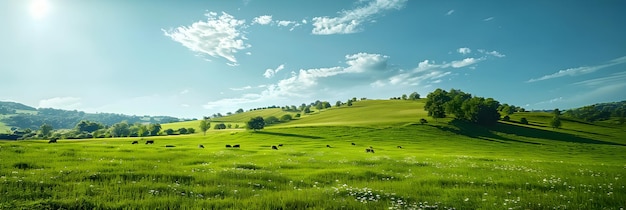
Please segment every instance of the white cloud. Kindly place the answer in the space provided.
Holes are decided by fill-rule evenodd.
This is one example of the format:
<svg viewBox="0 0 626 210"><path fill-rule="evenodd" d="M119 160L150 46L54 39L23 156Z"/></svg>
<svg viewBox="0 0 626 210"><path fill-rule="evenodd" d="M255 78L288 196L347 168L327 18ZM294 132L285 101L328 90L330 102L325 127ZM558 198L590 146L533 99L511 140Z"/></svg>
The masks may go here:
<svg viewBox="0 0 626 210"><path fill-rule="evenodd" d="M626 56L611 60L610 62L605 64L593 66L585 66L560 70L558 72L540 77L528 80L527 82L533 82L557 78L565 76L575 76L587 74L592 73L605 68L621 64L626 63Z"/></svg>
<svg viewBox="0 0 626 210"><path fill-rule="evenodd" d="M342 11L339 17L315 17L312 19L314 28L311 33L319 35L342 34L356 33L361 31L360 25L365 22L370 21L374 21L373 16L386 10L397 9L402 9L408 0L372 0L367 5L352 10Z"/></svg>
<svg viewBox="0 0 626 210"><path fill-rule="evenodd" d="M471 53L471 49L466 47L462 47L464 48L460 48L456 51L459 53L463 54L467 54Z"/></svg>
<svg viewBox="0 0 626 210"><path fill-rule="evenodd" d="M38 108L52 108L68 110L72 110L80 108L82 105L81 98L73 97L55 97L53 98L41 100L39 101Z"/></svg>
<svg viewBox="0 0 626 210"><path fill-rule="evenodd" d="M234 66L238 65L235 55L238 51L251 47L244 43L245 38L240 30L245 28L245 21L236 19L232 16L224 12L219 16L214 12L210 12L204 15L208 16L206 21L199 21L194 23L190 26L181 26L175 29L166 30L162 29L165 35L180 43L192 51L201 54L205 54L214 57L221 57L229 61L229 65Z"/></svg>
<svg viewBox="0 0 626 210"><path fill-rule="evenodd" d="M445 14L447 15L451 15L456 11L454 10L450 10Z"/></svg>
<svg viewBox="0 0 626 210"><path fill-rule="evenodd" d="M181 95L187 94L191 91L189 89L185 89L180 92Z"/></svg>
<svg viewBox="0 0 626 210"><path fill-rule="evenodd" d="M496 17L490 17L483 19L483 21L490 21L494 19Z"/></svg>
<svg viewBox="0 0 626 210"><path fill-rule="evenodd" d="M450 65L454 68L459 68L471 65L481 61L482 60L484 60L484 58L477 58L479 59L473 58L465 58L465 59L457 61L452 61Z"/></svg>
<svg viewBox="0 0 626 210"><path fill-rule="evenodd" d="M375 86L381 87L387 85L411 85L411 86L427 84L427 85L432 84L439 83L443 81L441 78L452 75L452 72L444 69L455 68L459 68L471 65L479 62L484 60L484 58L466 58L462 60L453 61L449 63L437 64L434 62L427 60L418 63L417 67L410 71L402 71L395 75L390 77L385 80L378 80L370 85Z"/></svg>
<svg viewBox="0 0 626 210"><path fill-rule="evenodd" d="M281 20L282 21L277 21L277 23L280 27L281 26L285 27L291 25L289 24L294 24L295 26L296 22L295 21L291 21Z"/></svg>
<svg viewBox="0 0 626 210"><path fill-rule="evenodd" d="M237 88L228 88L234 91L240 91L245 90L253 88L252 87L248 85L248 86L241 87Z"/></svg>
<svg viewBox="0 0 626 210"><path fill-rule="evenodd" d="M563 97L559 97L555 98L539 102L534 105L549 104L550 104L558 102L563 100Z"/></svg>
<svg viewBox="0 0 626 210"><path fill-rule="evenodd" d="M265 73L263 74L265 78L272 78L275 74L284 69L284 64L279 65L276 69L266 69Z"/></svg>
<svg viewBox="0 0 626 210"><path fill-rule="evenodd" d="M377 71L386 68L388 56L378 54L360 53L345 56L347 67L335 67L307 69L301 69L297 72L292 72L291 77L279 81L275 84L267 85L259 85L258 88L266 88L260 94L246 94L238 98L228 98L206 103L203 107L206 109L212 109L224 111L227 108L231 109L235 107L261 102L273 103L277 99L298 97L302 98L310 95L311 88L320 88L321 80L341 75L354 74L360 74ZM282 65L275 69L279 71L284 68ZM248 89L252 87L247 86L243 88Z"/></svg>
<svg viewBox="0 0 626 210"><path fill-rule="evenodd" d="M583 81L575 83L573 84L577 85L594 86L598 86L616 83L623 83L626 79L626 71L622 72L620 72L612 74L609 76L593 79Z"/></svg>
<svg viewBox="0 0 626 210"><path fill-rule="evenodd" d="M262 25L266 25L271 23L272 21L272 16L270 15L264 15L262 16L256 17L253 19L253 23L256 23Z"/></svg>

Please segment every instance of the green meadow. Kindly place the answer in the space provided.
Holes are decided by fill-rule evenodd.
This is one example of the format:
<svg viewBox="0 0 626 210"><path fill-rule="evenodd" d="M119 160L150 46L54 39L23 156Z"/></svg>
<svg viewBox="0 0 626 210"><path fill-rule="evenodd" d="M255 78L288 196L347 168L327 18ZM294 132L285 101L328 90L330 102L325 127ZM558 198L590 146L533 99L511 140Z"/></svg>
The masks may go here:
<svg viewBox="0 0 626 210"><path fill-rule="evenodd" d="M70 140L60 140L55 145L42 140L15 141L0 141L0 209L618 209L626 207L626 126L607 122L588 123L565 118L561 129L553 129L548 125L551 115L547 113L514 113L509 121L487 127L456 121L451 118L431 120L423 109L424 101L367 100L356 102L350 107L345 106L319 110L291 121L269 126L258 132L241 129L209 130L205 136L198 129L199 121L164 124L163 128L195 127L196 134L172 136ZM295 114L276 108L246 112L216 119L210 123L228 123L244 125L250 117ZM529 119L529 125L518 123L522 117ZM427 119L429 123L419 124L421 118ZM225 148L238 143L241 148ZM155 144L144 144L148 140L153 140Z"/></svg>

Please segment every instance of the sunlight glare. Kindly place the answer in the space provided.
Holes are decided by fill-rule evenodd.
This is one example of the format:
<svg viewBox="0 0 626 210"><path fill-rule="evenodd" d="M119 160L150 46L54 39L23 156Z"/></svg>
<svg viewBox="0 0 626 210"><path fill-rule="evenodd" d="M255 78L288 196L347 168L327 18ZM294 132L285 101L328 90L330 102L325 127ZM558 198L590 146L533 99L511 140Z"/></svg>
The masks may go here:
<svg viewBox="0 0 626 210"><path fill-rule="evenodd" d="M50 7L48 0L33 0L31 3L30 8L30 12L32 17L36 19L40 19L45 17L49 11Z"/></svg>

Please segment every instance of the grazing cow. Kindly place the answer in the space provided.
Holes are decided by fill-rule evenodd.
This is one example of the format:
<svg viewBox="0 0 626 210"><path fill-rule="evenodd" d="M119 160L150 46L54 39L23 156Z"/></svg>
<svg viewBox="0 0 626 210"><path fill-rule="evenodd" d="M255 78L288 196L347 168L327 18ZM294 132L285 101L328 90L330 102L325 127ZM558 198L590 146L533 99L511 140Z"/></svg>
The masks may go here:
<svg viewBox="0 0 626 210"><path fill-rule="evenodd" d="M234 145L233 144L233 148L240 148L240 145L238 144Z"/></svg>
<svg viewBox="0 0 626 210"><path fill-rule="evenodd" d="M276 146L272 146L273 151L274 150L278 150L278 147Z"/></svg>
<svg viewBox="0 0 626 210"><path fill-rule="evenodd" d="M227 143L226 148L231 148L232 146L228 144Z"/></svg>
<svg viewBox="0 0 626 210"><path fill-rule="evenodd" d="M351 143L351 145L356 146L356 144L355 143Z"/></svg>
<svg viewBox="0 0 626 210"><path fill-rule="evenodd" d="M154 144L154 140L147 140L145 144Z"/></svg>
<svg viewBox="0 0 626 210"><path fill-rule="evenodd" d="M374 153L374 150L370 148L366 148L366 153L371 153L369 152Z"/></svg>
<svg viewBox="0 0 626 210"><path fill-rule="evenodd" d="M53 138L51 139L50 139L48 143L57 143L57 138Z"/></svg>
<svg viewBox="0 0 626 210"><path fill-rule="evenodd" d="M368 147L371 149L373 149L373 147L371 146Z"/></svg>
<svg viewBox="0 0 626 210"><path fill-rule="evenodd" d="M197 147L202 148L203 148L205 147L201 144Z"/></svg>
<svg viewBox="0 0 626 210"><path fill-rule="evenodd" d="M331 146L330 145L326 145L327 148L331 148Z"/></svg>
<svg viewBox="0 0 626 210"><path fill-rule="evenodd" d="M133 141L132 144L138 144L138 141Z"/></svg>
<svg viewBox="0 0 626 210"><path fill-rule="evenodd" d="M284 145L282 144L277 145L280 147L281 147Z"/></svg>
<svg viewBox="0 0 626 210"><path fill-rule="evenodd" d="M172 147L176 147L173 145L165 145L165 147L171 148Z"/></svg>
<svg viewBox="0 0 626 210"><path fill-rule="evenodd" d="M397 148L402 149L402 146L397 146Z"/></svg>

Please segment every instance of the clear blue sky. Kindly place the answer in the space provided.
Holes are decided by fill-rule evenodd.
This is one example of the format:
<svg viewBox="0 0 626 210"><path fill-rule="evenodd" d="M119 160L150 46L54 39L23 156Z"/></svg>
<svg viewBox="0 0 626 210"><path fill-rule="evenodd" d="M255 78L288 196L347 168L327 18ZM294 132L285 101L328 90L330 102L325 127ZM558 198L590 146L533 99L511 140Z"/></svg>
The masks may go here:
<svg viewBox="0 0 626 210"><path fill-rule="evenodd" d="M436 88L462 90L478 96L489 97L528 109L564 109L597 103L626 100L626 0L592 1L423 1L419 0L285 1L236 0L232 1L90 0L7 0L0 3L0 100L20 102L35 107L47 107L94 112L108 112L141 115L168 115L177 117L196 118L213 114L273 105L297 105L318 100L334 102L354 97L360 98L387 99L416 91L424 96Z"/></svg>

